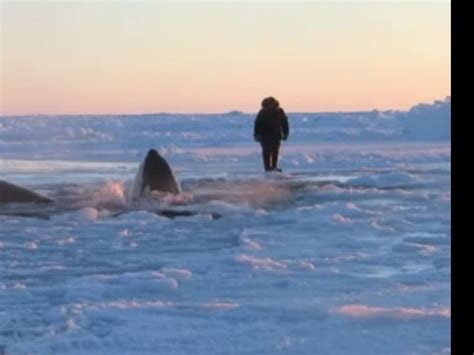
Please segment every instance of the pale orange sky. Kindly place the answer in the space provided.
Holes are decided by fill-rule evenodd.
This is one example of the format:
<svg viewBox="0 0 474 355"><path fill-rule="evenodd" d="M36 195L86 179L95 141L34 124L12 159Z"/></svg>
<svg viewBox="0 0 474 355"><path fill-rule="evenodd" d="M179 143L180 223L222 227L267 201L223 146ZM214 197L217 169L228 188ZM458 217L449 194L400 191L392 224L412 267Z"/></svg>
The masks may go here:
<svg viewBox="0 0 474 355"><path fill-rule="evenodd" d="M415 104L443 98L451 93L450 6L449 2L245 2L93 2L4 2L0 3L0 115L32 114L82 114L170 112L223 112L235 109L250 112L258 111L261 98L270 95L276 96L287 111L337 111L383 109L406 109Z"/></svg>

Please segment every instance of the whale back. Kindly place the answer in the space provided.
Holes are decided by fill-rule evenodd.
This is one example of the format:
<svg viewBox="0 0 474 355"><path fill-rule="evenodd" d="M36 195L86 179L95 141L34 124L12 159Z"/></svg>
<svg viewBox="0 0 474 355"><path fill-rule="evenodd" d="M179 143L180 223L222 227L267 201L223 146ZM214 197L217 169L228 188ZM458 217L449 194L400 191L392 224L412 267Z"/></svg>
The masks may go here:
<svg viewBox="0 0 474 355"><path fill-rule="evenodd" d="M46 203L50 203L55 201L47 197L41 195L29 189L4 181L0 180L0 203L24 203L29 202Z"/></svg>

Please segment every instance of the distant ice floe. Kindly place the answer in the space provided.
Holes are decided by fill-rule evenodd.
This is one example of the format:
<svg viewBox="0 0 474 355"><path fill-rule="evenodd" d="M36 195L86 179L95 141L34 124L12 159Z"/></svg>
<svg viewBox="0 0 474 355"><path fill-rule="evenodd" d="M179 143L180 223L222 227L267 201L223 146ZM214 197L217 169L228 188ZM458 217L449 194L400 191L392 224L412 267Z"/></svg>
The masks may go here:
<svg viewBox="0 0 474 355"><path fill-rule="evenodd" d="M404 319L408 320L413 319L434 317L451 318L451 312L450 307L432 308L421 308L399 307L379 307L357 304L349 304L336 308L334 312L338 314L358 318L387 318Z"/></svg>
<svg viewBox="0 0 474 355"><path fill-rule="evenodd" d="M388 172L386 173L365 175L360 177L349 180L347 183L352 186L369 187L385 188L394 187L405 187L417 181L416 177L410 174L402 172Z"/></svg>
<svg viewBox="0 0 474 355"><path fill-rule="evenodd" d="M87 312L110 309L128 310L130 311L142 309L151 309L155 308L162 309L191 310L189 309L212 310L223 311L238 308L241 304L234 302L229 302L217 301L189 303L178 302L159 300L153 300L143 301L131 299L120 299L107 302L83 303L73 305L73 309Z"/></svg>
<svg viewBox="0 0 474 355"><path fill-rule="evenodd" d="M287 263L273 259L268 257L266 258L262 258L241 254L236 257L236 260L243 263L248 265L255 269L272 270L282 270L287 269L288 265Z"/></svg>

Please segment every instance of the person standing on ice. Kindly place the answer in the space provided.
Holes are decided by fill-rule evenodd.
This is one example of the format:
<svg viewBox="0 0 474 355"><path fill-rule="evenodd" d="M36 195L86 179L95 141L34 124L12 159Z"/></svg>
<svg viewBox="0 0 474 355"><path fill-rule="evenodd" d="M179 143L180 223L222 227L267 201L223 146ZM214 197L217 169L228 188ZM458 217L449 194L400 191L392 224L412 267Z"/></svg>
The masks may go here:
<svg viewBox="0 0 474 355"><path fill-rule="evenodd" d="M281 169L277 167L280 145L280 141L288 139L289 131L288 118L284 111L280 106L278 101L272 97L266 97L261 103L261 110L259 111L254 124L254 139L261 144L263 160L265 171L281 171Z"/></svg>

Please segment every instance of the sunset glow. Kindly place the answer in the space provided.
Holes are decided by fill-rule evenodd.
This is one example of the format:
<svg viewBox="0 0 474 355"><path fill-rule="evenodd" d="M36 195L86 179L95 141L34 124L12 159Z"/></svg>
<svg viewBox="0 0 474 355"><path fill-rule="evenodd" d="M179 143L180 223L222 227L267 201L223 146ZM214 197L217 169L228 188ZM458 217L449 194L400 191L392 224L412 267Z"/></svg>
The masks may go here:
<svg viewBox="0 0 474 355"><path fill-rule="evenodd" d="M199 2L1 2L0 93L0 115L32 114L83 114L173 112L223 112L235 109L255 113L262 97L270 95L277 97L287 111L337 111L383 109L405 109L420 102L429 102L450 95L450 2L401 2L397 3L373 2Z"/></svg>

